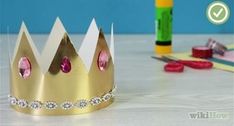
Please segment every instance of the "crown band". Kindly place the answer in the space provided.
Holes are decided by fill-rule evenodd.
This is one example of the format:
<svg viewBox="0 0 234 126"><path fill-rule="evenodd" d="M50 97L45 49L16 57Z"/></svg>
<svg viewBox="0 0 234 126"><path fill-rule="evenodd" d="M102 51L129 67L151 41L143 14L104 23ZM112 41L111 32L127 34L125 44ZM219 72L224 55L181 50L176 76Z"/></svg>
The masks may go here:
<svg viewBox="0 0 234 126"><path fill-rule="evenodd" d="M8 97L10 105L15 106L17 106L21 108L29 108L37 110L38 109L45 109L52 110L61 108L65 110L70 110L68 109L76 108L81 109L87 107L89 105L95 106L102 103L103 102L109 101L110 99L114 97L114 93L115 89L112 89L110 92L106 93L103 95L99 97L99 96L94 97L88 100L86 99L82 99L75 101L77 102L64 101L63 103L59 104L57 102L51 101L42 102L37 100L33 101L27 101L23 99L19 99L13 96L9 95Z"/></svg>

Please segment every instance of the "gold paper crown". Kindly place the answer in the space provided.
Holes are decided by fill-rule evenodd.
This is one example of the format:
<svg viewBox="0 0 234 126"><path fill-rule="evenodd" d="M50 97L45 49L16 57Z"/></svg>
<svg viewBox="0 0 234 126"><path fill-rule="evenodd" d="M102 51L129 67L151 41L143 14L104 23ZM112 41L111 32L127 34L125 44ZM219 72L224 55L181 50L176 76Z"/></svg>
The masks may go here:
<svg viewBox="0 0 234 126"><path fill-rule="evenodd" d="M92 21L86 35L78 52L78 54L59 18L57 18L48 39L44 49L40 56L27 29L23 22L18 36L17 43L11 62L11 80L9 100L11 106L16 110L20 112L36 115L67 115L85 113L100 109L110 105L113 101L114 79L114 49L113 26L111 32L111 38L109 48L102 31L98 29L95 20Z"/></svg>

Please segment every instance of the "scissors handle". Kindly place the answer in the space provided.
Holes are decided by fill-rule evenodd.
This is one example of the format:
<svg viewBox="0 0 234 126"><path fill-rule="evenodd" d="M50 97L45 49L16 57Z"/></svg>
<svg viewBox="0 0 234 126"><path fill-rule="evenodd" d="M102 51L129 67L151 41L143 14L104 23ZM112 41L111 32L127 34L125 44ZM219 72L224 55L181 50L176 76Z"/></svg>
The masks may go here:
<svg viewBox="0 0 234 126"><path fill-rule="evenodd" d="M178 72L179 73L184 71L184 65L180 63L173 61L169 62L164 66L164 71L169 72Z"/></svg>
<svg viewBox="0 0 234 126"><path fill-rule="evenodd" d="M213 67L213 63L208 61L200 61L186 60L178 60L177 62L189 67L196 69L211 69Z"/></svg>

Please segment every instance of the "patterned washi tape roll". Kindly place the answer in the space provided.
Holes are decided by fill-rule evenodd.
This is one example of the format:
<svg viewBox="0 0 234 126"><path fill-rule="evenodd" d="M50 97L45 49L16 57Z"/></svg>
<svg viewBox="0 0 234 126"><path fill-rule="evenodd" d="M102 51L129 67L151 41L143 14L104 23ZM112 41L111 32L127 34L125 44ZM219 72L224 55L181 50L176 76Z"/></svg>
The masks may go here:
<svg viewBox="0 0 234 126"><path fill-rule="evenodd" d="M220 43L210 38L209 40L208 38L208 41L206 45L207 47L212 49L214 51L212 52L223 56L227 50L227 47Z"/></svg>

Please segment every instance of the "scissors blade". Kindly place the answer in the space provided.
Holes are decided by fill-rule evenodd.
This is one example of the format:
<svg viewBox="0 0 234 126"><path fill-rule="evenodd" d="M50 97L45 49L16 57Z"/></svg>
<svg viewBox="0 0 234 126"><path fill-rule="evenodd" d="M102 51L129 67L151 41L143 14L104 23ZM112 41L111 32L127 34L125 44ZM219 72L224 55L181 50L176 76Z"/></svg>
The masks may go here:
<svg viewBox="0 0 234 126"><path fill-rule="evenodd" d="M168 62L175 61L175 60L168 58L165 56L151 56L151 58L159 60L164 62Z"/></svg>

